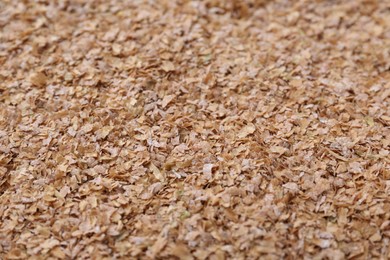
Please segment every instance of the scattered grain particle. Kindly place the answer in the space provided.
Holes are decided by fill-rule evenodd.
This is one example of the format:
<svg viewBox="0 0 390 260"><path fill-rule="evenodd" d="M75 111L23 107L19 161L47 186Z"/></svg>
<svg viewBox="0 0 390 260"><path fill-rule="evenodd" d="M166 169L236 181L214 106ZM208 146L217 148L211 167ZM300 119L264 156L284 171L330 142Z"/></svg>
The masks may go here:
<svg viewBox="0 0 390 260"><path fill-rule="evenodd" d="M351 172L357 174L357 173L361 173L363 172L363 168L361 164L358 162L352 162L350 163L349 164L349 168Z"/></svg>
<svg viewBox="0 0 390 260"><path fill-rule="evenodd" d="M55 248L51 250L51 254L55 257L62 259L64 259L66 256L62 249L59 247L55 247Z"/></svg>
<svg viewBox="0 0 390 260"><path fill-rule="evenodd" d="M284 147L280 146L271 146L270 149L271 153L275 153L281 155L288 151L288 149Z"/></svg>
<svg viewBox="0 0 390 260"><path fill-rule="evenodd" d="M186 260L190 260L194 259L187 247L183 244L179 244L175 245L171 248L170 253L171 255L175 256L180 259Z"/></svg>
<svg viewBox="0 0 390 260"><path fill-rule="evenodd" d="M162 65L162 69L166 72L168 72L175 71L175 67L173 63L169 61L163 61Z"/></svg>
<svg viewBox="0 0 390 260"><path fill-rule="evenodd" d="M71 82L73 79L73 74L68 72L64 75L64 80L68 82Z"/></svg>
<svg viewBox="0 0 390 260"><path fill-rule="evenodd" d="M241 139L242 138L244 138L251 134L253 134L255 132L256 128L253 124L249 124L245 126L241 129L241 130L237 135L237 137Z"/></svg>
<svg viewBox="0 0 390 260"><path fill-rule="evenodd" d="M114 128L110 126L105 126L99 129L95 132L97 140L100 140L106 138L112 130Z"/></svg>
<svg viewBox="0 0 390 260"><path fill-rule="evenodd" d="M45 240L42 244L41 242L40 246L41 247L45 249L51 249L56 246L60 244L60 242L58 240L54 239L49 239Z"/></svg>
<svg viewBox="0 0 390 260"><path fill-rule="evenodd" d="M152 163L150 165L150 169L152 172L155 178L160 181L163 182L165 181L165 174L161 171Z"/></svg>
<svg viewBox="0 0 390 260"><path fill-rule="evenodd" d="M162 101L162 108L165 108L175 97L175 95L167 95L166 97L165 95Z"/></svg>
<svg viewBox="0 0 390 260"><path fill-rule="evenodd" d="M30 82L34 85L40 87L44 87L46 85L47 79L46 75L44 73L40 72L35 72L30 75Z"/></svg>
<svg viewBox="0 0 390 260"><path fill-rule="evenodd" d="M299 191L299 187L296 183L290 182L283 185L283 187L284 187L294 192L295 192Z"/></svg>
<svg viewBox="0 0 390 260"><path fill-rule="evenodd" d="M214 164L204 164L203 167L203 173L206 179L210 180L211 178L212 180L212 170L214 166Z"/></svg>

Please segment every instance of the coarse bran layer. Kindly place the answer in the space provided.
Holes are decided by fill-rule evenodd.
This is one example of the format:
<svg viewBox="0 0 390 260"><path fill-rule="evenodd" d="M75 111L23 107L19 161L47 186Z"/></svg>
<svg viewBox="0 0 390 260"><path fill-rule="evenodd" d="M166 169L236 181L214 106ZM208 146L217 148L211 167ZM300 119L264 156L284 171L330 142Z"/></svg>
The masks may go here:
<svg viewBox="0 0 390 260"><path fill-rule="evenodd" d="M390 258L390 0L325 1L195 0L122 1L116 0L23 1L1 0L0 5L0 259L282 259L361 259Z"/></svg>

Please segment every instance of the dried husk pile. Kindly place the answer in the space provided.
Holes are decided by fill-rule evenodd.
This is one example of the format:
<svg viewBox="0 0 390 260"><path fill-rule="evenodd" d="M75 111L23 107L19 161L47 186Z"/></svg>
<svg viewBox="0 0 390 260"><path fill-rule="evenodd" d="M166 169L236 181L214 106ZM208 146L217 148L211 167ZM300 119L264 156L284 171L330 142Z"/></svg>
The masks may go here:
<svg viewBox="0 0 390 260"><path fill-rule="evenodd" d="M110 0L28 1L2 0L0 4L0 259L7 259L215 259L347 259L389 258L390 248L390 0L322 1L195 0L121 1Z"/></svg>

